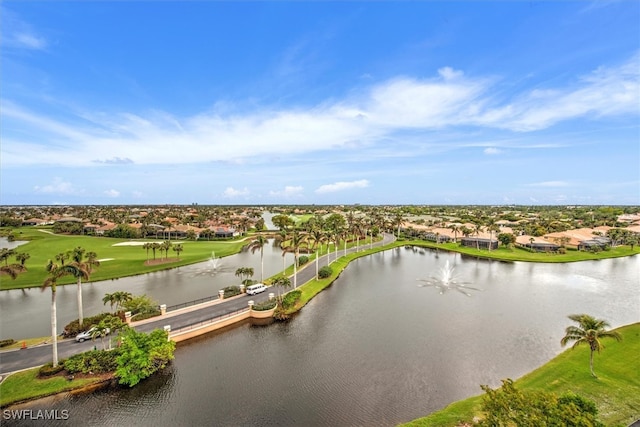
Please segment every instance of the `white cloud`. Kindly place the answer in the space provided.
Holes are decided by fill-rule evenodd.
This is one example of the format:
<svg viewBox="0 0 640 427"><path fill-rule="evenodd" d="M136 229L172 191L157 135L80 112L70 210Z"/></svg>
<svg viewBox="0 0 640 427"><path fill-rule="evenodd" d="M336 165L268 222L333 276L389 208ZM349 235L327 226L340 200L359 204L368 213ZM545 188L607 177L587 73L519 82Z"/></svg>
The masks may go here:
<svg viewBox="0 0 640 427"><path fill-rule="evenodd" d="M438 72L445 80L449 80L457 78L462 77L464 73L461 71L452 69L451 67L443 67L438 70Z"/></svg>
<svg viewBox="0 0 640 427"><path fill-rule="evenodd" d="M105 192L103 193L109 197L115 198L119 197L120 193L120 192L114 189L110 189L110 190L103 191Z"/></svg>
<svg viewBox="0 0 640 427"><path fill-rule="evenodd" d="M63 178L56 177L51 184L46 185L42 186L35 186L34 191L38 193L51 194L63 194L61 195L77 194L78 192L70 182L63 181Z"/></svg>
<svg viewBox="0 0 640 427"><path fill-rule="evenodd" d="M270 191L268 195L272 196L293 197L301 194L303 190L303 186L284 186L286 187L282 190L278 191Z"/></svg>
<svg viewBox="0 0 640 427"><path fill-rule="evenodd" d="M335 182L337 183L323 185L314 191L320 194L329 193L347 190L357 188L365 188L369 186L369 181L365 179L355 181L347 182Z"/></svg>
<svg viewBox="0 0 640 427"><path fill-rule="evenodd" d="M483 150L484 154L489 155L497 155L503 153L503 151L497 148L493 147L488 147Z"/></svg>
<svg viewBox="0 0 640 427"><path fill-rule="evenodd" d="M558 88L544 88L522 93L505 102L492 97L492 81L485 78L471 78L448 67L438 69L439 77L424 79L401 77L374 84L354 95L304 108L296 107L278 109L260 108L245 113L231 112L232 108L221 104L214 110L186 117L178 117L167 112L158 112L109 114L83 111L80 116L69 110L66 117L59 118L31 111L7 100L2 101L0 116L5 129L22 129L14 134L4 130L0 156L4 166L53 164L51 165L109 167L115 164L182 164L218 161L238 162L253 158L292 156L330 150L351 150L355 140L360 148L384 143L384 150L403 133L414 130L425 131L457 126L498 128L521 132L545 129L559 122L586 116L590 118L628 114L638 115L640 84L640 55L636 55L626 63L616 67L602 67L582 78L570 87ZM484 154L499 154L494 147L488 147Z"/></svg>
<svg viewBox="0 0 640 427"><path fill-rule="evenodd" d="M241 190L234 189L233 187L227 187L223 193L223 196L227 198L233 198L238 197L245 196L250 194L249 190L246 187Z"/></svg>
<svg viewBox="0 0 640 427"><path fill-rule="evenodd" d="M0 11L1 23L0 27L1 31L0 39L3 47L22 49L41 50L46 48L48 43L45 38L37 34L28 23L19 18L19 17L5 6L1 6Z"/></svg>

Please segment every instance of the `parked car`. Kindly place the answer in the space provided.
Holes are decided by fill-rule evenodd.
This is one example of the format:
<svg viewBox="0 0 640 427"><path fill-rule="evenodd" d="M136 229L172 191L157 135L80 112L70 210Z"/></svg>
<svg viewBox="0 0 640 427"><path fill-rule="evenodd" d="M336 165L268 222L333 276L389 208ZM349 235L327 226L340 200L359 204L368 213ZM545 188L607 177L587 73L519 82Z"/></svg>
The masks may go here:
<svg viewBox="0 0 640 427"><path fill-rule="evenodd" d="M256 284L254 284L247 287L246 292L249 295L254 295L265 291L267 288L264 284L260 283Z"/></svg>
<svg viewBox="0 0 640 427"><path fill-rule="evenodd" d="M91 339L93 334L97 329L96 327L91 327L88 331L82 332L77 335L76 334L75 340L78 342L83 342L87 340ZM107 336L110 333L110 329L108 327L105 332Z"/></svg>

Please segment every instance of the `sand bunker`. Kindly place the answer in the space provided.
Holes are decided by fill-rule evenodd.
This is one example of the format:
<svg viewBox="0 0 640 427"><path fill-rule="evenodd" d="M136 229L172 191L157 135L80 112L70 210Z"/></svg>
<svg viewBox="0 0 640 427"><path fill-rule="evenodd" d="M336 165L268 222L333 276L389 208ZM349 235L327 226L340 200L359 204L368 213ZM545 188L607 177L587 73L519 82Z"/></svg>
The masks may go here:
<svg viewBox="0 0 640 427"><path fill-rule="evenodd" d="M123 242L114 244L111 246L141 246L148 242L143 242L131 241L129 242Z"/></svg>
<svg viewBox="0 0 640 427"><path fill-rule="evenodd" d="M98 262L102 262L114 260L114 258L106 258L102 259L99 259Z"/></svg>

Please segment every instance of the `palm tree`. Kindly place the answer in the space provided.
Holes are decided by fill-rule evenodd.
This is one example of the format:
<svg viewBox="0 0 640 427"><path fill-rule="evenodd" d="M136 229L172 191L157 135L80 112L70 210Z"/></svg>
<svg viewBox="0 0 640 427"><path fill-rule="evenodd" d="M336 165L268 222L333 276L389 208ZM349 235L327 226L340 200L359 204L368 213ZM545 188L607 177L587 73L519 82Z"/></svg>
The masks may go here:
<svg viewBox="0 0 640 427"><path fill-rule="evenodd" d="M73 262L65 266L67 273L73 276L77 279L77 298L79 318L79 326L82 327L83 323L82 285L82 279L88 280L91 272L91 264L95 264L99 265L99 263L96 259L95 253L92 253L91 258L91 263L85 262L84 259L85 250L81 247L77 247L69 253Z"/></svg>
<svg viewBox="0 0 640 427"><path fill-rule="evenodd" d="M479 236L483 229L481 225L477 224L473 226L475 227L474 228L473 231L476 236L477 251L478 249L479 251Z"/></svg>
<svg viewBox="0 0 640 427"><path fill-rule="evenodd" d="M149 261L149 250L151 249L151 245L153 245L149 242L145 243L142 246L143 249L146 250L147 262Z"/></svg>
<svg viewBox="0 0 640 427"><path fill-rule="evenodd" d="M14 255L14 250L5 248L2 248L0 251L0 260L4 261L5 262L5 266L8 266L8 259L9 257Z"/></svg>
<svg viewBox="0 0 640 427"><path fill-rule="evenodd" d="M272 282L272 286L276 287L278 290L278 299L282 304L282 298L281 293L279 289L282 288L287 288L291 286L291 282L289 278L283 275L284 276L279 276L275 278Z"/></svg>
<svg viewBox="0 0 640 427"><path fill-rule="evenodd" d="M448 228L454 233L454 242L457 242L457 233L461 231L461 228L456 224L450 224Z"/></svg>
<svg viewBox="0 0 640 427"><path fill-rule="evenodd" d="M316 270L316 278L318 278L319 264L319 248L320 244L327 242L327 234L320 228L314 228L309 232L309 237L313 243L312 246L312 250L315 250L315 254L316 254L315 258Z"/></svg>
<svg viewBox="0 0 640 427"><path fill-rule="evenodd" d="M400 228L402 224L405 220L405 218L402 212L396 212L392 220L392 224L397 227L397 238L399 239Z"/></svg>
<svg viewBox="0 0 640 427"><path fill-rule="evenodd" d="M15 280L18 276L18 275L23 272L27 270L26 269L23 265L19 264L15 263L17 264L13 264L0 266L0 272L1 274L5 274L10 276L12 280Z"/></svg>
<svg viewBox="0 0 640 427"><path fill-rule="evenodd" d="M59 266L50 260L46 267L46 271L49 273L49 277L46 278L42 285L41 290L44 291L47 287L51 288L52 297L51 302L51 325L52 343L53 359L52 364L55 368L58 364L57 337L57 318L56 295L56 287L58 279L67 274L63 266Z"/></svg>
<svg viewBox="0 0 640 427"><path fill-rule="evenodd" d="M151 244L151 249L153 253L153 258L155 261L156 257L156 250L160 249L161 248L161 244L156 242L152 243Z"/></svg>
<svg viewBox="0 0 640 427"><path fill-rule="evenodd" d="M176 253L179 261L180 252L181 252L184 250L182 244L177 244L171 249Z"/></svg>
<svg viewBox="0 0 640 427"><path fill-rule="evenodd" d="M263 234L259 234L249 243L248 247L252 254L257 250L261 251L260 252L261 264L261 278L260 280L262 284L264 281L264 269L263 254L264 246L267 244L268 240Z"/></svg>
<svg viewBox="0 0 640 427"><path fill-rule="evenodd" d="M164 250L165 254L166 254L165 257L168 258L168 252L171 247L172 247L172 243L168 240L164 241L163 241L161 245L161 249Z"/></svg>
<svg viewBox="0 0 640 427"><path fill-rule="evenodd" d="M565 335L561 340L561 345L564 346L571 341L575 341L572 348L582 344L588 344L590 348L590 365L591 375L596 378L593 368L593 355L596 350L599 353L604 346L599 339L608 337L613 338L617 341L622 341L622 336L616 331L609 331L605 329L610 326L605 320L598 319L586 314L568 315L569 319L578 323L578 326L570 326L566 328Z"/></svg>
<svg viewBox="0 0 640 427"><path fill-rule="evenodd" d="M55 256L56 261L60 262L60 265L64 266L67 259L68 261L70 254L67 252L62 252L64 253L60 253Z"/></svg>
<svg viewBox="0 0 640 427"><path fill-rule="evenodd" d="M301 248L309 248L309 235L305 233L300 232L294 229L287 237L287 241L283 242L283 246L281 246L283 253L290 252L294 253L294 289L298 288L297 287L297 268L299 252Z"/></svg>

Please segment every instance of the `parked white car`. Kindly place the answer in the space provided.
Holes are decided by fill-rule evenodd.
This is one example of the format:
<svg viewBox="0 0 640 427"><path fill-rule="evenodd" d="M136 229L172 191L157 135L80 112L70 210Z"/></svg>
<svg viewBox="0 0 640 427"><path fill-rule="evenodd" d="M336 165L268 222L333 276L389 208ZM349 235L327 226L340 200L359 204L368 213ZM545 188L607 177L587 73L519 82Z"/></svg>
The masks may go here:
<svg viewBox="0 0 640 427"><path fill-rule="evenodd" d="M247 287L246 290L247 295L253 295L266 291L267 287L263 284L261 283L257 283L259 284L254 284Z"/></svg>
<svg viewBox="0 0 640 427"><path fill-rule="evenodd" d="M87 340L91 339L94 332L98 328L94 327L93 327L87 331L79 333L74 339L78 342L83 342ZM108 327L106 330L106 335L110 334L110 330Z"/></svg>

